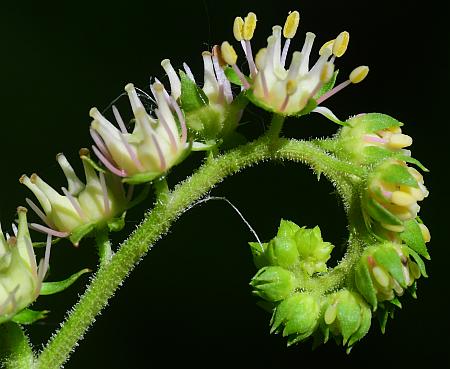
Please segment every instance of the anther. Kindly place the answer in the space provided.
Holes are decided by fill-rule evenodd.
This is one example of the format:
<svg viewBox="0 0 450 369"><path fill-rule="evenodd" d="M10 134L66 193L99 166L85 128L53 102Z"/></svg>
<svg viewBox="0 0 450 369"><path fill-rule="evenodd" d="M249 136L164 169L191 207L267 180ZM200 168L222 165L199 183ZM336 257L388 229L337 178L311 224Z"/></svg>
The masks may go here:
<svg viewBox="0 0 450 369"><path fill-rule="evenodd" d="M399 133L395 133L390 136L388 144L391 148L396 149L401 149L407 147L411 145L413 141L411 137L407 135Z"/></svg>
<svg viewBox="0 0 450 369"><path fill-rule="evenodd" d="M431 239L431 235L429 230L425 225L425 224L420 223L419 225L422 235L423 238L426 243L430 241Z"/></svg>
<svg viewBox="0 0 450 369"><path fill-rule="evenodd" d="M346 31L342 31L334 41L332 50L334 55L337 57L341 57L345 52L348 46L349 40L349 33Z"/></svg>
<svg viewBox="0 0 450 369"><path fill-rule="evenodd" d="M328 63L325 63L321 72L320 79L322 83L326 83L327 82L332 78L334 71L334 64L330 62L326 62Z"/></svg>
<svg viewBox="0 0 450 369"><path fill-rule="evenodd" d="M360 66L356 68L355 68L350 74L349 78L350 82L355 84L358 83L359 83L365 79L369 71L369 70L368 66Z"/></svg>
<svg viewBox="0 0 450 369"><path fill-rule="evenodd" d="M236 64L237 60L237 55L233 47L226 41L224 41L221 46L220 50L224 61L228 64L232 66L233 70L235 71L244 87L246 89L250 88L250 85Z"/></svg>
<svg viewBox="0 0 450 369"><path fill-rule="evenodd" d="M90 150L86 148L81 148L79 151L79 156L81 157L85 156L83 157L90 157Z"/></svg>
<svg viewBox="0 0 450 369"><path fill-rule="evenodd" d="M244 20L240 17L236 17L234 21L233 28L233 33L236 40L239 41L243 40L243 34Z"/></svg>
<svg viewBox="0 0 450 369"><path fill-rule="evenodd" d="M249 12L247 16L245 18L242 30L242 35L244 40L250 40L254 37L253 36L256 26L257 18L255 13L251 12Z"/></svg>
<svg viewBox="0 0 450 369"><path fill-rule="evenodd" d="M408 207L416 202L416 199L411 195L405 192L401 191L394 191L392 194L391 198L391 202L396 205Z"/></svg>
<svg viewBox="0 0 450 369"><path fill-rule="evenodd" d="M375 279L380 285L381 286L385 288L389 286L390 277L389 276L383 269L377 266L375 266L372 270L373 275Z"/></svg>
<svg viewBox="0 0 450 369"><path fill-rule="evenodd" d="M298 28L300 17L299 12L297 11L292 11L287 17L284 25L283 32L283 36L288 39L290 39L294 37Z"/></svg>
<svg viewBox="0 0 450 369"><path fill-rule="evenodd" d="M333 46L335 41L334 39L327 42L321 47L319 51L319 55L322 56L325 52L327 50L332 53L333 49Z"/></svg>

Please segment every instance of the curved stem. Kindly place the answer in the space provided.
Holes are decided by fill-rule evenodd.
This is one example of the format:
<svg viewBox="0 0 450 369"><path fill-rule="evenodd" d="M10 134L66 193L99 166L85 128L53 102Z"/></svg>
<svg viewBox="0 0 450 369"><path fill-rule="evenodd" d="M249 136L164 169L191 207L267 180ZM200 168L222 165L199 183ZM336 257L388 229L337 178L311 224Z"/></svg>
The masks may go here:
<svg viewBox="0 0 450 369"><path fill-rule="evenodd" d="M188 207L207 193L226 177L239 171L246 167L264 160L289 160L308 163L315 171L326 174L336 186L346 202L350 202L349 193L346 188L351 177L364 175L361 169L329 155L320 148L309 142L275 138L265 136L253 142L240 147L216 158L210 159L190 177L176 186L173 190L157 199L155 207L145 217L144 221L140 225L122 245L113 257L109 263L100 268L87 290L69 315L59 331L54 335L41 353L37 363L37 369L57 369L67 360L73 349L110 298L129 273L144 255L151 249L155 241L167 232L173 221Z"/></svg>
<svg viewBox="0 0 450 369"><path fill-rule="evenodd" d="M10 369L31 369L33 364L34 357L28 338L22 328L17 324L13 322L7 322L0 325L0 357L4 357L4 361L0 363L4 365L5 368Z"/></svg>

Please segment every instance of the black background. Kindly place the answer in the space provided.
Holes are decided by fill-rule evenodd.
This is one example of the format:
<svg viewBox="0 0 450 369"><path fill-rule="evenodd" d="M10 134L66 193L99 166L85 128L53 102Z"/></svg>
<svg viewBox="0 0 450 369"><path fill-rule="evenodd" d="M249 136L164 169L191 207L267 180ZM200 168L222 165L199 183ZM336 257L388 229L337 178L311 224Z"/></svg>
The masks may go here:
<svg viewBox="0 0 450 369"><path fill-rule="evenodd" d="M1 178L0 214L3 225L14 220L15 209L29 193L16 181L22 173L38 173L56 187L65 184L53 157L62 150L76 167L78 148L90 145L88 109L94 104L102 110L123 91L123 86L130 81L146 90L151 75L165 80L160 61L168 56L176 68L186 61L201 82L201 52L226 39L232 41L232 23L235 16L255 10L259 20L253 47L263 47L272 25L283 24L287 11L297 9L301 12L300 30L293 45L300 49L305 31L317 33L315 49L345 29L351 34L349 50L337 63L342 81L356 65L370 65L370 75L362 84L348 88L325 104L341 118L363 112L385 112L406 123L404 131L414 137L413 153L432 170L425 178L432 195L423 202L421 215L433 234L430 249L433 260L427 264L430 278L419 281L419 300L405 299L403 310L388 324L387 333L382 337L375 321L369 335L348 354L331 342L312 352L308 343L287 349L283 338L269 334L269 316L255 305L247 282L255 272L246 243L253 238L243 223L224 202L211 202L192 209L175 224L168 235L144 258L112 300L75 352L66 368L164 368L173 366L271 368L310 368L328 365L354 367L392 367L445 366L449 364L448 345L448 238L445 218L448 214L447 176L449 155L448 124L449 41L442 9L430 2L407 2L229 1L197 0L189 2L161 1L32 2L27 1L3 3L0 7L0 93L1 115L0 156ZM226 197L238 206L262 239L272 238L281 217L309 226L320 224L325 238L338 246L345 238L345 217L329 183L324 180L318 182L308 169L289 163L278 164L264 163L227 180L211 193ZM34 308L49 308L53 312L45 322L30 327L29 331L38 348L44 343L83 290L84 280L60 295L40 298ZM87 266L96 268L95 251L88 240L78 249L62 243L53 249L50 279L56 280ZM336 126L319 116L307 116L298 121L287 120L284 132L286 136L300 138L329 135L335 132ZM262 134L267 115L251 107L240 130L251 136ZM196 153L172 173L170 180L172 184L185 177L201 162L202 156ZM127 229L132 231L151 204L150 198L141 208L132 210L127 219ZM118 243L126 236L124 232L113 237Z"/></svg>

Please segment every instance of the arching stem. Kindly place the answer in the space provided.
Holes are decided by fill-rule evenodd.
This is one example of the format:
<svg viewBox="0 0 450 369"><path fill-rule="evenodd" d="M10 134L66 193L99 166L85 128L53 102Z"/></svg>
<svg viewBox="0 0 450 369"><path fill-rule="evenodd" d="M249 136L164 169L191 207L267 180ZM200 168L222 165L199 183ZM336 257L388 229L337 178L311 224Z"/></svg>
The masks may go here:
<svg viewBox="0 0 450 369"><path fill-rule="evenodd" d="M211 158L190 177L178 185L171 191L158 198L152 211L147 213L142 223L121 246L109 262L100 269L58 332L54 334L39 356L36 369L57 369L64 364L79 341L128 274L161 236L166 233L173 222L193 203L201 198L226 177L263 160L288 160L306 163L318 172L324 173L334 184L346 203L351 202L349 180L365 175L364 170L327 154L324 150L309 142L276 138L272 134L275 129L270 134L215 158ZM333 278L338 272L331 271L329 278ZM352 263L353 260L346 262L345 257L343 263Z"/></svg>

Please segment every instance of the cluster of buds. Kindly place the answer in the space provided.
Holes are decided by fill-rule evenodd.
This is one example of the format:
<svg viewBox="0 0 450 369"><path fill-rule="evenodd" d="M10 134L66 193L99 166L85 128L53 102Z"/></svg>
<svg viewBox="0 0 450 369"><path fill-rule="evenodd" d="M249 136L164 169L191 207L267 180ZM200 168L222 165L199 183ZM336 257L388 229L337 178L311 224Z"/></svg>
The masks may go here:
<svg viewBox="0 0 450 369"><path fill-rule="evenodd" d="M323 314L323 319L321 319L321 329L325 342L328 340L330 332L336 338L342 338L342 344L347 346L349 351L354 344L366 335L370 328L372 315L369 307L362 297L357 292L353 292L346 289L342 289L327 296L322 308Z"/></svg>
<svg viewBox="0 0 450 369"><path fill-rule="evenodd" d="M14 235L11 236L6 232L6 239L0 225L0 323L10 319L17 313L31 304L38 296L40 292L43 280L48 269L50 252L51 237L47 237L47 242L45 256L37 266L37 264L32 242L30 236L27 223L26 209L23 207L18 207L17 211L18 215L18 227L13 224L12 228Z"/></svg>
<svg viewBox="0 0 450 369"><path fill-rule="evenodd" d="M264 109L284 115L299 115L306 114L330 97L352 83L360 83L367 75L369 70L367 66L361 66L353 70L346 81L334 87L335 78L334 67L335 59L341 57L346 51L349 41L349 33L345 31L339 34L336 38L324 44L319 53L319 57L313 67L309 69L309 62L315 34L308 32L301 50L293 53L289 67L285 67L291 42L297 31L300 17L298 11L294 11L289 14L283 27L277 25L273 27L273 32L267 41L267 47L260 49L254 58L251 43L256 26L257 19L255 13L249 13L244 19L237 17L234 22L233 31L235 39L241 43L244 52L249 66L249 77L245 76L237 65L237 55L233 47L226 41L221 44L221 53L224 61L233 68L235 74L239 79L243 89L248 91L247 95L252 102ZM282 36L286 39L282 47ZM318 112L324 112L322 107Z"/></svg>
<svg viewBox="0 0 450 369"><path fill-rule="evenodd" d="M368 180L367 189L363 197L363 205L366 212L370 218L370 226L378 233L393 241L397 239L400 233L405 231L405 222L415 219L420 209L419 202L429 195L424 183L422 175L415 169L410 167L403 161L392 159L388 159L376 167ZM430 233L424 224L418 223L423 235L423 240L426 242L430 241Z"/></svg>
<svg viewBox="0 0 450 369"><path fill-rule="evenodd" d="M127 203L126 195L120 178L110 173L104 173L95 169L91 160L87 149L80 149L80 155L84 168L86 183L82 182L77 176L73 168L62 153L57 155L57 161L62 169L67 180L68 188L62 187L62 194L56 191L36 174L29 176L23 175L19 181L31 190L41 205L43 211L31 200L27 198L27 203L35 212L45 225L31 223L30 228L58 237L70 237L74 244L78 244L79 240L94 229L107 225L121 215L125 211Z"/></svg>
<svg viewBox="0 0 450 369"><path fill-rule="evenodd" d="M411 137L402 133L401 127L403 124L397 120L387 115L379 113L370 113L366 114L360 114L349 119L345 122L345 126L341 129L337 137L337 142L338 150L335 150L337 155L353 162L360 164L371 164L392 156L400 157L407 159L412 154L406 148L412 145L413 141Z"/></svg>
<svg viewBox="0 0 450 369"><path fill-rule="evenodd" d="M381 244L369 247L363 253L356 267L355 276L355 282L359 291L375 311L377 307L378 302L393 300L396 296L402 296L407 288L413 285L414 281L422 275L426 276L426 272L420 259L413 251L404 245L388 242ZM411 260L410 255L414 257L416 262Z"/></svg>

